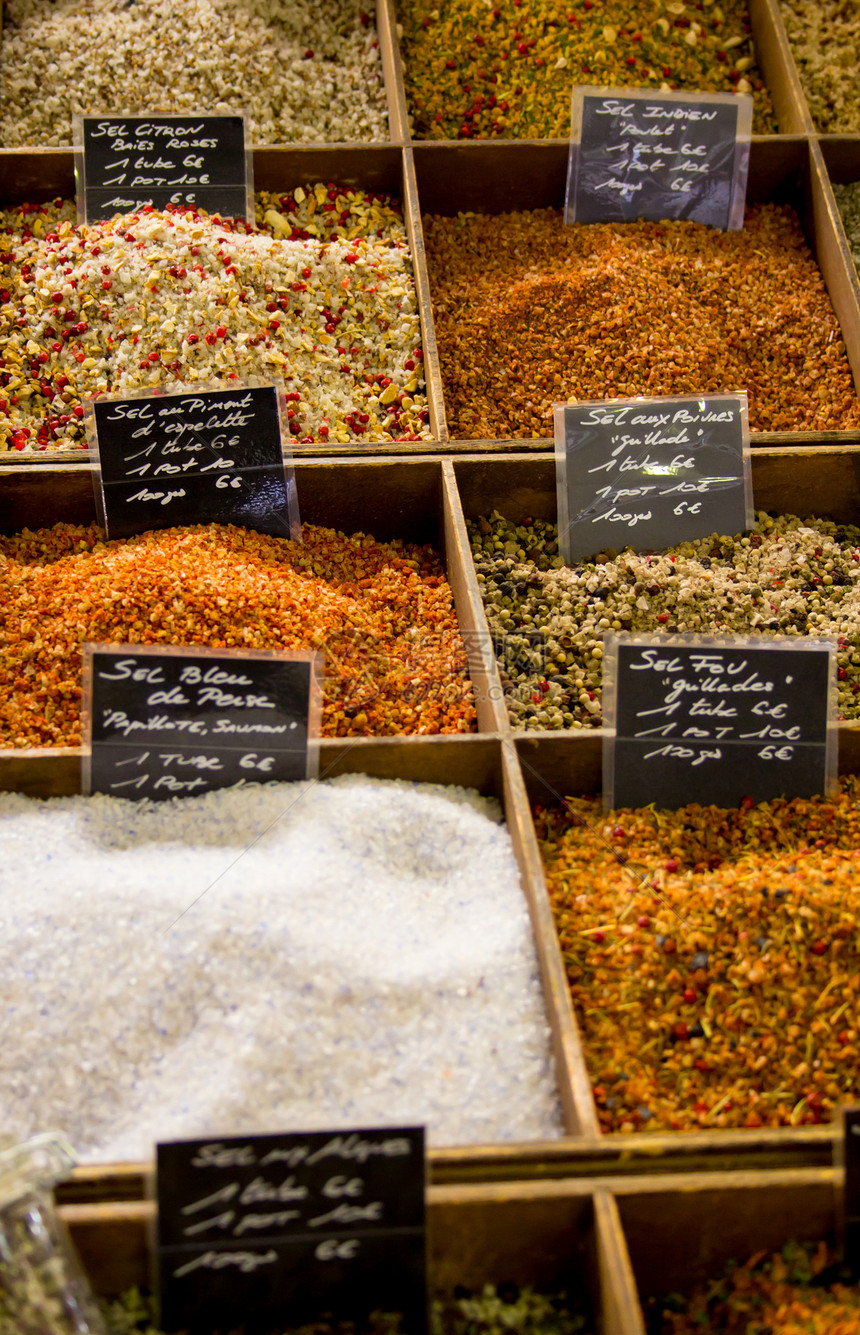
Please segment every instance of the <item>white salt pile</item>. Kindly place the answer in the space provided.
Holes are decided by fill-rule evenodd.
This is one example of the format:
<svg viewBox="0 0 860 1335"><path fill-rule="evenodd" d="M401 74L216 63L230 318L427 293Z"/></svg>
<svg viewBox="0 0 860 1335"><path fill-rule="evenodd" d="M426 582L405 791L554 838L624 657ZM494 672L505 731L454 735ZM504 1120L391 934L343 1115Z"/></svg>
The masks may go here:
<svg viewBox="0 0 860 1335"><path fill-rule="evenodd" d="M43 1129L62 1129L85 1159L149 1159L155 1140L208 1135L425 1123L435 1145L557 1137L562 1127L531 930L510 842L495 803L460 789L347 776L326 783L257 786L152 806L106 797L39 800L0 794L0 1016L0 1126L20 1138Z"/></svg>

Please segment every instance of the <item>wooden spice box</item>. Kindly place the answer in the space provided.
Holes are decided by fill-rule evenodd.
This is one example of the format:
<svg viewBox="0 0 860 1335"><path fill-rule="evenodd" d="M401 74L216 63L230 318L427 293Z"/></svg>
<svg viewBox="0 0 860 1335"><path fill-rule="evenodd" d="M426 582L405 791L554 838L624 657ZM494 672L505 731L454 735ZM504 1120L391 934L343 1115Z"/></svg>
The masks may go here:
<svg viewBox="0 0 860 1335"><path fill-rule="evenodd" d="M413 145L419 204L423 215L453 216L460 212L498 214L510 211L563 206L569 146L563 141L500 142L426 143ZM833 213L833 205L816 145L804 137L757 137L752 140L747 200L751 204L770 202L790 205L797 211L807 241L818 264L840 324L856 388L860 383L860 308L854 288L853 266L846 256ZM752 445L850 443L858 438L857 430L820 432L751 432ZM544 440L544 449L552 449L552 439ZM540 442L518 442L536 448ZM744 385L725 386L735 391Z"/></svg>
<svg viewBox="0 0 860 1335"><path fill-rule="evenodd" d="M751 454L753 501L755 509L857 523L860 518L860 447L846 446L825 450L808 446L794 449L758 449ZM497 459L473 458L454 459L453 467L464 518L474 520L495 510L518 524L526 517L557 522L556 478L554 458L510 457ZM523 757L533 749L559 778L567 756L571 757L571 779L586 785L575 790L584 793L599 787L601 729L561 732L518 732ZM842 772L860 771L860 723L840 724L839 764ZM502 732L509 726L499 679L490 682L498 729Z"/></svg>
<svg viewBox="0 0 860 1335"><path fill-rule="evenodd" d="M841 1172L830 1168L795 1168L768 1172L738 1171L596 1178L589 1182L573 1179L428 1187L428 1270L431 1287L447 1290L460 1283L470 1288L507 1279L548 1291L560 1287L587 1294L596 1331L604 1335L645 1335L645 1317L670 1293L690 1296L697 1285L719 1277L729 1261L743 1262L758 1251L776 1252L789 1241L836 1243ZM97 1294L109 1295L149 1281L148 1231L154 1218L154 1204L142 1201L63 1204L60 1209Z"/></svg>
<svg viewBox="0 0 860 1335"><path fill-rule="evenodd" d="M838 1196L843 1178L840 1169L798 1169L769 1173L729 1172L719 1178L698 1174L680 1174L672 1180L653 1177L632 1178L612 1183L612 1196L619 1213L625 1243L643 1308L647 1311L671 1292L689 1296L697 1286L720 1277L729 1261L743 1263L758 1252L777 1253L787 1242L826 1242L832 1246L838 1242Z"/></svg>
<svg viewBox="0 0 860 1335"><path fill-rule="evenodd" d="M747 6L757 62L772 97L780 134L795 134L812 132L813 128L799 80L777 0L750 0ZM394 75L402 85L404 64L403 44L397 40L394 62ZM425 138L414 142L428 142ZM407 103L407 117L410 110Z"/></svg>
<svg viewBox="0 0 860 1335"><path fill-rule="evenodd" d="M590 1313L594 1335L642 1335L634 1283L615 1204L605 1178L593 1184L572 1181L463 1186L429 1186L427 1195L428 1277L430 1289L448 1293L458 1284L478 1293L483 1284L511 1281L547 1292L565 1290ZM67 1205L60 1208L96 1293L107 1297L150 1282L150 1257L148 1234L156 1211L153 1202L140 1201Z"/></svg>
<svg viewBox="0 0 860 1335"><path fill-rule="evenodd" d="M799 1164L828 1165L833 1134L829 1127L763 1131L725 1131L602 1137L569 994L530 814L531 801L547 802L547 789L563 795L591 793L600 789L602 732L514 733L509 727L465 529L465 520L497 509L510 518L556 518L554 460L526 455L496 458L475 454L454 459L299 461L295 467L302 518L344 529L435 543L443 553L469 655L471 676L479 699L478 736L324 739L321 748L321 776L360 771L374 776L470 785L503 801L535 934L567 1135L562 1141L521 1145L451 1147L432 1151L431 1166L437 1182L475 1182L491 1177L590 1175L639 1170L645 1161L657 1172L749 1165ZM860 513L860 446L822 449L759 449L752 458L755 503L758 508L855 520ZM0 469L0 530L10 532L57 522L89 522L95 517L90 465ZM80 791L80 749L0 751L0 787L43 797ZM140 1198L140 1164L80 1169L70 1190L70 1199ZM860 772L860 727L846 723L840 727L840 768Z"/></svg>
<svg viewBox="0 0 860 1335"><path fill-rule="evenodd" d="M469 210L488 213L563 205L568 150L566 141L488 141L464 143L426 142L407 146L357 145L259 148L254 150L255 187L280 193L319 180L389 193L401 200L412 255L421 325L431 441L408 442L295 445L295 452L321 457L342 457L349 454L433 454L443 445L447 453L550 451L551 438L510 440L452 440L446 418L421 217ZM860 383L860 291L838 222L824 164L816 142L806 136L753 138L748 195L752 203L771 201L791 204L799 213L807 239L818 262L841 327L856 386ZM73 155L69 149L0 150L0 198L4 203L39 202L74 194ZM820 432L752 432L754 446L850 443L860 438L860 430ZM86 462L85 451L8 451L2 455L3 463L15 466Z"/></svg>
<svg viewBox="0 0 860 1335"><path fill-rule="evenodd" d="M444 438L444 413L415 182L410 152L402 147L393 145L324 145L305 147L265 147L253 149L255 190L283 193L321 181L388 195L400 201L413 263L422 337L431 440L414 447L416 452L438 451L438 441ZM5 207L26 202L41 203L60 198L74 198L75 191L73 150L64 148L28 149L0 149L0 199ZM87 451L66 450L26 451L7 450L0 453L3 465L87 462ZM354 446L293 445L294 452L322 457L333 454L379 452L379 446L357 441ZM404 453L403 442L390 446L384 452Z"/></svg>

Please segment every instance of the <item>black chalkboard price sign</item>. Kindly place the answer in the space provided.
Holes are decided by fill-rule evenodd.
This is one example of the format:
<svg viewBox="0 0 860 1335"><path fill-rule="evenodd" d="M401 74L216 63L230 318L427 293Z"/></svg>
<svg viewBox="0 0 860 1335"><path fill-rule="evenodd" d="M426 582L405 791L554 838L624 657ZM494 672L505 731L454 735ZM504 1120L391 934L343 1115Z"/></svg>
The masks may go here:
<svg viewBox="0 0 860 1335"><path fill-rule="evenodd" d="M856 1277L860 1276L860 1105L842 1108L842 1142L841 1146L844 1174L843 1201L843 1248L845 1262Z"/></svg>
<svg viewBox="0 0 860 1335"><path fill-rule="evenodd" d="M604 742L604 798L607 808L650 806L674 809L692 802L736 807L746 796L759 803L779 796L802 797L828 792L836 775L835 644L827 640L779 641L761 636L636 635L620 633L607 636L604 647L604 707L608 727Z"/></svg>
<svg viewBox="0 0 860 1335"><path fill-rule="evenodd" d="M121 214L137 212L147 206L164 211L169 205L189 207L231 218L242 217L253 223L253 191L251 158L245 116L203 114L178 116L104 115L77 116L74 123L76 184L79 221L89 224Z"/></svg>
<svg viewBox="0 0 860 1335"><path fill-rule="evenodd" d="M166 1143L157 1145L158 1249L162 1329L209 1333L241 1327L249 1334L302 1326L326 1314L362 1324L372 1310L400 1316L399 1335L426 1335L425 1182L424 1131L418 1127L255 1136Z"/></svg>
<svg viewBox="0 0 860 1335"><path fill-rule="evenodd" d="M716 533L734 534L751 526L753 519L747 401L746 392L694 398L646 398L622 401L595 401L554 408L557 487L560 550L568 564L609 548L618 549L629 546L650 552Z"/></svg>
<svg viewBox="0 0 860 1335"><path fill-rule="evenodd" d="M565 209L566 223L628 222L637 219L683 219L737 231L743 226L753 102L749 95L722 94L652 93L636 89L577 87L573 92L571 141Z"/></svg>
<svg viewBox="0 0 860 1335"><path fill-rule="evenodd" d="M190 647L89 644L84 646L83 707L85 749L83 767L83 790L127 798L160 800L253 782L294 781L317 775L322 658L311 652L232 651Z"/></svg>
<svg viewBox="0 0 860 1335"><path fill-rule="evenodd" d="M96 462L94 485L99 516L109 538L126 537L151 529L212 522L238 525L297 541L301 536L293 468L286 462L288 433L283 430L284 408L281 385L235 382L227 389L182 390L163 394L89 400L85 406L88 439Z"/></svg>

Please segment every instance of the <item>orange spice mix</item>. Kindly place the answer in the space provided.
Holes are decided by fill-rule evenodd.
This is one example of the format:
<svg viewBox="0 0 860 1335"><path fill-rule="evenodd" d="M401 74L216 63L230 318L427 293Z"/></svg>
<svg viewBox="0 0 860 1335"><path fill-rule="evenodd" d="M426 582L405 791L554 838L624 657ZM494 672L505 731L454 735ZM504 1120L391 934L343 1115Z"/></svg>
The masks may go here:
<svg viewBox="0 0 860 1335"><path fill-rule="evenodd" d="M0 538L0 580L4 593L0 617L0 747L75 746L81 743L81 646L85 641L202 645L234 649L320 649L326 653L323 736L455 733L475 730L475 714L463 643L458 629L452 593L433 548L396 541L381 543L361 533L349 538L328 529L305 524L301 544L234 527L213 525L148 532L134 538L107 542L99 527L58 524L53 528Z"/></svg>
<svg viewBox="0 0 860 1335"><path fill-rule="evenodd" d="M860 852L860 777L842 779L838 798L772 801L728 811L693 804L675 813L646 808L603 813L598 799L569 798L565 809L536 813L552 906L602 1128L606 1131L683 1130L813 1124L830 1120L838 1103L860 1099L860 934L857 905Z"/></svg>

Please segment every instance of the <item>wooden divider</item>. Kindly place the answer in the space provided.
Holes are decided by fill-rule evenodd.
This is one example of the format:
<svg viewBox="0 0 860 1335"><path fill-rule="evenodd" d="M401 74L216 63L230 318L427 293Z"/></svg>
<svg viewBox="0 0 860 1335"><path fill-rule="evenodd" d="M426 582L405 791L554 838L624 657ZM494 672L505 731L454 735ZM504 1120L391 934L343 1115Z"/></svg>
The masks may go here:
<svg viewBox="0 0 860 1335"><path fill-rule="evenodd" d="M749 12L756 59L774 103L780 134L808 134L813 132L813 125L799 79L779 6L779 0L749 0Z"/></svg>
<svg viewBox="0 0 860 1335"><path fill-rule="evenodd" d="M397 36L394 0L376 0L375 16L388 110L390 138L398 143L409 138L408 117Z"/></svg>
<svg viewBox="0 0 860 1335"><path fill-rule="evenodd" d="M430 416L430 427L435 440L446 442L449 436L444 403L441 373L427 266L426 251L413 154L408 147L404 152L404 184L403 195L404 211L413 264L413 273L421 322L425 380Z"/></svg>

